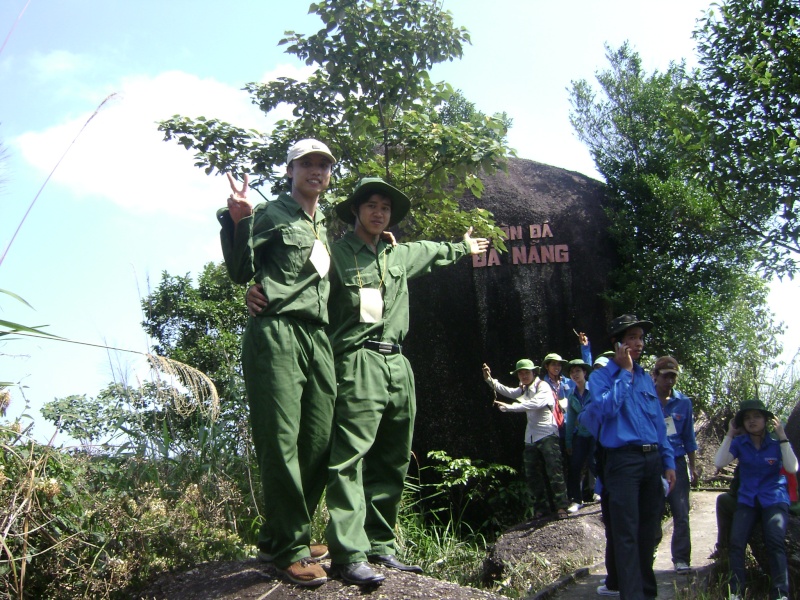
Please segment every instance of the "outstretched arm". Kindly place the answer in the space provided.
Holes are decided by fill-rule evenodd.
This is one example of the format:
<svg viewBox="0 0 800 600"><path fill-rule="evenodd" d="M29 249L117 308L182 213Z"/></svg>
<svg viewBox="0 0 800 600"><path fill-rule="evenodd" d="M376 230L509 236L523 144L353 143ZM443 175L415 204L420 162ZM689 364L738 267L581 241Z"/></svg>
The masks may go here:
<svg viewBox="0 0 800 600"><path fill-rule="evenodd" d="M470 234L474 231L471 225L463 237L464 242L468 244L470 254L473 255L484 253L488 248L489 244L488 238L472 238Z"/></svg>

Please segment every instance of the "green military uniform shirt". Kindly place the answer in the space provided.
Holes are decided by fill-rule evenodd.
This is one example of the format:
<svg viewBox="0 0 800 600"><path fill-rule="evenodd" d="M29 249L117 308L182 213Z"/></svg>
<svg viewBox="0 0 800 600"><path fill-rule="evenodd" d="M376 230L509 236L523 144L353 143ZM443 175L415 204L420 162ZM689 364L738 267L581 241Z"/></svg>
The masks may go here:
<svg viewBox="0 0 800 600"><path fill-rule="evenodd" d="M409 309L407 280L430 272L433 268L450 265L469 253L469 246L465 241L457 244L424 241L400 244L394 248L382 241L378 241L377 256L354 232L350 232L332 245L332 258L335 268L331 293L329 334L335 357L359 348L368 340L379 341L401 345L409 328ZM381 289L384 304L383 317L376 323L359 323L359 287Z"/></svg>
<svg viewBox="0 0 800 600"><path fill-rule="evenodd" d="M254 277L262 286L269 303L260 316L282 315L326 325L328 321L328 301L330 286L328 277L321 278L309 259L314 242L318 239L327 247L326 233L322 211L317 210L312 220L290 194L282 193L276 200L257 205L251 216L244 218L235 226L227 208L218 211L217 217L222 227L220 237L226 265L231 279L238 283L247 283Z"/></svg>

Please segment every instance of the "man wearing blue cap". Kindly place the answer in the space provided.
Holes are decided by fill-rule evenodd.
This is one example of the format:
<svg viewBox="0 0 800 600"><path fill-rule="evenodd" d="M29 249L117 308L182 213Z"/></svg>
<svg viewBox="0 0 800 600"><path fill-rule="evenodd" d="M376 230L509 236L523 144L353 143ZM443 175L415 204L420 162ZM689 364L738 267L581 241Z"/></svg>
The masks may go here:
<svg viewBox="0 0 800 600"><path fill-rule="evenodd" d="M604 449L603 484L608 493L610 526L613 536L620 596L627 600L643 600L657 597L657 584L653 569L654 555L664 502L663 474L670 488L674 485L676 475L673 452L668 440L663 416L652 378L637 362L643 354L645 333L653 327L651 322L638 319L635 315L625 314L610 323L609 334L616 351L606 367L594 371L590 378L594 409L586 417L594 415L600 421L587 429L600 433L598 440Z"/></svg>

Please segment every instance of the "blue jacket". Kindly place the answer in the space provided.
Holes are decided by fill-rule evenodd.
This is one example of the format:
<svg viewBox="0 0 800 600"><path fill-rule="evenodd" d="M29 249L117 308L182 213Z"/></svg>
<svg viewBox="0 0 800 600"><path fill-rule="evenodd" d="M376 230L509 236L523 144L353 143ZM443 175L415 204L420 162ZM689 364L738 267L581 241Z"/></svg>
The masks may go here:
<svg viewBox="0 0 800 600"><path fill-rule="evenodd" d="M662 408L663 415L666 423L667 419L671 419L675 432L670 434L670 427L667 425L668 438L676 458L687 454L696 451L698 447L696 441L694 428L693 409L691 400L680 391L674 390L672 397Z"/></svg>
<svg viewBox="0 0 800 600"><path fill-rule="evenodd" d="M672 447L667 438L663 414L652 379L638 364L634 363L632 373L622 369L612 359L606 367L592 372L590 379L592 394L592 401L590 405L595 405L589 416L598 421L594 426L586 426L591 432L594 428L600 432L598 440L604 448L617 448L629 445L657 444L662 461L663 469L675 469L674 455Z"/></svg>
<svg viewBox="0 0 800 600"><path fill-rule="evenodd" d="M770 435L766 436L759 449L755 448L748 434L738 436L731 441L730 453L739 460L740 483L737 495L737 502L754 507L756 498L762 507L772 506L779 503L789 504L786 478L780 471L782 464L782 457L780 443Z"/></svg>

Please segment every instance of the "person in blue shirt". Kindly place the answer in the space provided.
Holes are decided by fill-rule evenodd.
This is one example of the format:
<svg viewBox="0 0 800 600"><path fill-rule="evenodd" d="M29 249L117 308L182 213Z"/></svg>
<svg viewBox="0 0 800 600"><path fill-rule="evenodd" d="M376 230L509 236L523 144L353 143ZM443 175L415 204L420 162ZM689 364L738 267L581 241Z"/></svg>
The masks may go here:
<svg viewBox="0 0 800 600"><path fill-rule="evenodd" d="M673 451L667 437L663 416L652 379L637 362L643 354L645 333L653 327L651 322L638 319L635 315L626 314L612 320L609 326L609 335L616 351L606 367L593 372L590 379L594 409L590 414L599 422L587 428L598 431L598 440L604 449L603 484L608 494L609 520L614 540L614 549L620 594L627 600L641 600L657 597L657 585L653 567L657 536L660 528L665 496L662 473L671 489L676 477Z"/></svg>
<svg viewBox="0 0 800 600"><path fill-rule="evenodd" d="M728 430L715 457L715 465L719 470L738 458L739 486L737 493L737 505L730 534L729 558L730 570L730 591L732 600L741 600L745 582L745 550L756 520L760 519L769 561L771 588L770 599L788 600L789 595L788 572L785 545L785 538L788 519L789 498L786 479L780 468L791 474L797 472L798 462L781 423L758 399L743 401L735 416L729 423ZM768 422L772 425L777 439L766 430Z"/></svg>
<svg viewBox="0 0 800 600"><path fill-rule="evenodd" d="M592 367L580 358L568 362L568 374L575 386L568 399L568 403L566 419L566 451L569 457L567 488L572 505L577 507L585 500L584 496L588 496L587 501L592 499L595 482L595 442L594 438L587 428L578 423L578 416L591 400L591 394L586 382ZM589 474L585 482L585 490L581 491L581 482L584 467L588 468Z"/></svg>
<svg viewBox="0 0 800 600"><path fill-rule="evenodd" d="M670 507L673 519L673 531L671 543L672 559L676 572L690 571L691 557L691 545L689 515L690 506L689 499L690 488L697 480L695 457L697 446L694 429L693 408L691 400L675 388L680 366L672 356L663 356L657 359L651 373L662 408L668 439L673 449L676 468L676 483L666 500Z"/></svg>

